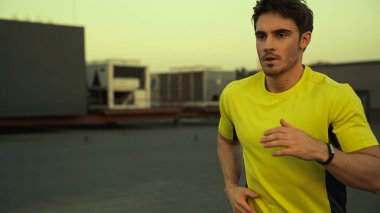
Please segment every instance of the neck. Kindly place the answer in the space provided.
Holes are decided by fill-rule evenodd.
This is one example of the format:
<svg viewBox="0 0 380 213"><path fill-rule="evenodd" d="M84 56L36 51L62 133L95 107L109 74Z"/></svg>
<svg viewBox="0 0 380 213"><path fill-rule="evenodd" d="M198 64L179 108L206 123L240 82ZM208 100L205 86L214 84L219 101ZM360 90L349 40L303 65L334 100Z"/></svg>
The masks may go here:
<svg viewBox="0 0 380 213"><path fill-rule="evenodd" d="M291 88L301 79L304 69L303 65L297 63L297 65L290 69L278 75L270 76L265 76L265 85L267 90L272 93L280 93L290 89Z"/></svg>

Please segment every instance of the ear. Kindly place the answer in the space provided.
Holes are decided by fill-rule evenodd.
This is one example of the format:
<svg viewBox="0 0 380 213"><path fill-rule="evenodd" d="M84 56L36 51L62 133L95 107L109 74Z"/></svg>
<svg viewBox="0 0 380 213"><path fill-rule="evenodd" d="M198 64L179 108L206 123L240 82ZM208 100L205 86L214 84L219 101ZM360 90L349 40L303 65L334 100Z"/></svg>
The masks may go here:
<svg viewBox="0 0 380 213"><path fill-rule="evenodd" d="M300 39L300 49L301 49L305 50L306 48L309 44L311 40L311 35L313 34L309 31L304 33L303 33Z"/></svg>

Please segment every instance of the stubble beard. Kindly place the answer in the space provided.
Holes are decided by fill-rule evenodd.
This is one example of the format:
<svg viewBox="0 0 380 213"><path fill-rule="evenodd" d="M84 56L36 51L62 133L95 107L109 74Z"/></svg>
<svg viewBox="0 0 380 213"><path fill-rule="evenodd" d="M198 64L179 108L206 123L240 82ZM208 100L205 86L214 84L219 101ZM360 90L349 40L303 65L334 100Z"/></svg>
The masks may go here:
<svg viewBox="0 0 380 213"><path fill-rule="evenodd" d="M282 75L287 72L291 70L297 65L298 61L298 57L294 57L296 58L290 58L286 61L288 61L288 63L285 63L284 66L276 68L276 65L272 64L267 65L263 66L263 65L265 62L260 61L261 63L262 68L266 76L270 77L275 78ZM279 60L280 63L283 58L282 59L282 56Z"/></svg>

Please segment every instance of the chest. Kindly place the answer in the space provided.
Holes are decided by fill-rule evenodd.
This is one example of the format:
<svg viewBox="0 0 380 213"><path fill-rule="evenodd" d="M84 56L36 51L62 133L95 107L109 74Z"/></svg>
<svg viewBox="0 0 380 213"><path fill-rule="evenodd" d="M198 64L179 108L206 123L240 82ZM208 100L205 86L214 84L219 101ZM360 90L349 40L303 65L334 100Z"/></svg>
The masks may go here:
<svg viewBox="0 0 380 213"><path fill-rule="evenodd" d="M295 127L302 130L317 139L326 141L328 138L328 110L329 106L324 97L320 97L317 95L313 97L303 94L296 94L291 97L274 99L264 99L247 94L242 94L234 100L231 109L232 118L238 138L243 146L249 145L251 147L256 145L261 146L259 141L263 136L263 131L280 126L280 119L283 119Z"/></svg>

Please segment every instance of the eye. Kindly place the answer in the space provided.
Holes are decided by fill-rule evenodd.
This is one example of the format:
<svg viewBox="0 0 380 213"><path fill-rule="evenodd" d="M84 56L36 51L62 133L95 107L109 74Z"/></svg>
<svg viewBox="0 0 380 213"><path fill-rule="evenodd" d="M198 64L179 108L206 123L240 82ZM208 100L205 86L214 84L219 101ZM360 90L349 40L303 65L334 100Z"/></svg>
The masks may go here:
<svg viewBox="0 0 380 213"><path fill-rule="evenodd" d="M266 39L266 35L263 33L256 33L256 39L259 40L265 40Z"/></svg>
<svg viewBox="0 0 380 213"><path fill-rule="evenodd" d="M276 32L276 37L280 39L285 38L288 34L285 32L278 32L277 34Z"/></svg>

